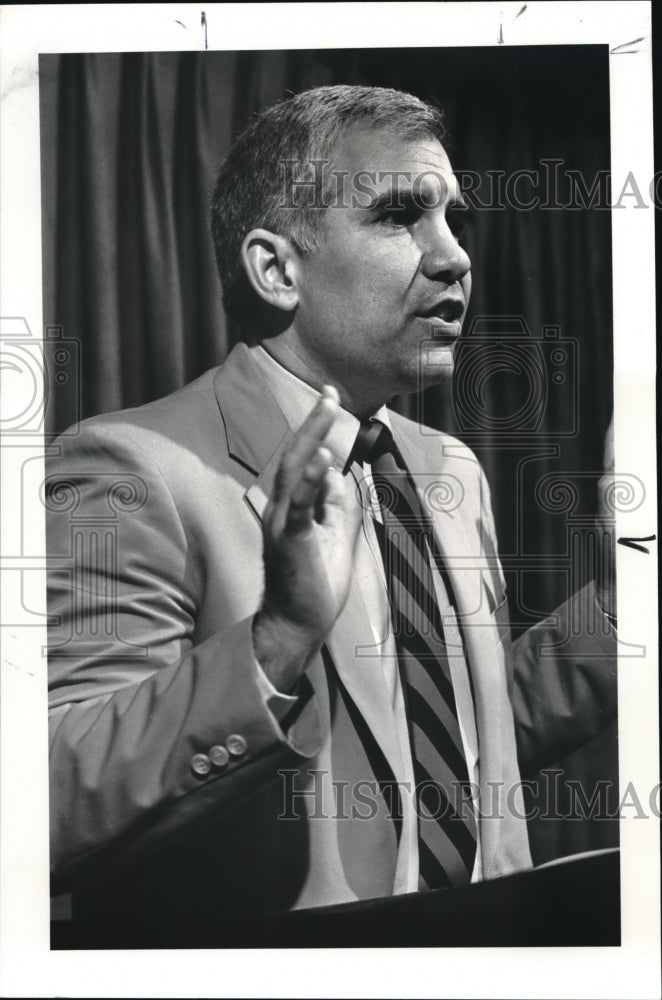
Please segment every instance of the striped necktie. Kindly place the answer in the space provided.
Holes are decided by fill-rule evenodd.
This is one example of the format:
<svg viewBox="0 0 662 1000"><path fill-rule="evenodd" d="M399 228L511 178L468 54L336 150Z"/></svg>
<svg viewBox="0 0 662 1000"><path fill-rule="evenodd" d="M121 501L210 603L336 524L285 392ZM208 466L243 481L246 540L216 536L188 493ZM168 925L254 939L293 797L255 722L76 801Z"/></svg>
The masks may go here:
<svg viewBox="0 0 662 1000"><path fill-rule="evenodd" d="M437 555L429 517L425 513L388 428L377 420L361 426L353 454L354 459L370 463L375 491L382 512L383 530L378 530L386 576L395 643L407 711L416 786L416 803L418 818L419 886L421 890L461 885L470 882L476 851L476 819L469 799L465 798L468 776L443 630L429 559Z"/></svg>

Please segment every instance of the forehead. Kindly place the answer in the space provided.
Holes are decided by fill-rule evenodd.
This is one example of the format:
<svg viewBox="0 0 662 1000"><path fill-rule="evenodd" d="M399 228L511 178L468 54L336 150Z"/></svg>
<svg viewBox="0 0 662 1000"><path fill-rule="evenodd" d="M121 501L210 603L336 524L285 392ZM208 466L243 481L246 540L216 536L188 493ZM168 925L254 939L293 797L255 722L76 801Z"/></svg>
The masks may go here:
<svg viewBox="0 0 662 1000"><path fill-rule="evenodd" d="M375 128L370 130L354 129L346 134L335 149L333 156L333 170L347 172L347 184L360 188L365 185L367 174L377 190L385 190L397 184L404 191L417 182L422 185L437 183L441 180L452 198L457 195L458 187L449 159L440 142L432 136L409 137L397 135L383 128Z"/></svg>

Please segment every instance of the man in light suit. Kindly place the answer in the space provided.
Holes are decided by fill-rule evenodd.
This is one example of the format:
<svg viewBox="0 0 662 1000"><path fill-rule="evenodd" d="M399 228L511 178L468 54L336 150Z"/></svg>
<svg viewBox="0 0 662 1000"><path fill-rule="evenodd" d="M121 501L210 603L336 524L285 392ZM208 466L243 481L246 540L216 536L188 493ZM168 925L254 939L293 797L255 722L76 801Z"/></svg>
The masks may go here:
<svg viewBox="0 0 662 1000"><path fill-rule="evenodd" d="M303 93L262 114L235 144L222 167L214 196L213 227L226 307L245 335L224 364L163 401L84 422L77 436L64 439L48 480L51 639L50 688L53 871L55 888L74 889L85 913L179 914L227 906L234 912L263 913L417 891L422 885L421 827L436 821L419 804L411 713L392 616L392 597L378 539L387 515L379 510L370 462L356 453L357 432L370 420L387 429L402 469L431 525L427 567L441 615L464 772L458 813L468 810L474 838L465 881L502 875L531 866L519 767L572 749L607 725L615 713L615 672L595 655L613 655L613 637L597 635L578 643L575 659L538 671L529 655L514 676L505 595L485 477L473 454L455 438L427 431L384 407L388 399L449 377L471 290L470 261L459 240L462 198L443 146L443 125L437 111L407 94L369 88L331 87ZM596 600L590 588L577 599L587 606ZM421 343L434 339L437 349L422 356ZM568 612L561 610L557 628L562 636Z"/></svg>

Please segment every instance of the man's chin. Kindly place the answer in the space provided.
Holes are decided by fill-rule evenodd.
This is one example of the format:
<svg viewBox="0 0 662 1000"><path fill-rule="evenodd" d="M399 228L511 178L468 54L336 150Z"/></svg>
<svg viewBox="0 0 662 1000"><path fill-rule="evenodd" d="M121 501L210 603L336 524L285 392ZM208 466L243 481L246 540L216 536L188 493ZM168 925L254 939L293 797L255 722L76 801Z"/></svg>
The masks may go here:
<svg viewBox="0 0 662 1000"><path fill-rule="evenodd" d="M452 379L454 368L454 352L455 344L432 343L428 342L421 345L419 364L419 381L422 388Z"/></svg>

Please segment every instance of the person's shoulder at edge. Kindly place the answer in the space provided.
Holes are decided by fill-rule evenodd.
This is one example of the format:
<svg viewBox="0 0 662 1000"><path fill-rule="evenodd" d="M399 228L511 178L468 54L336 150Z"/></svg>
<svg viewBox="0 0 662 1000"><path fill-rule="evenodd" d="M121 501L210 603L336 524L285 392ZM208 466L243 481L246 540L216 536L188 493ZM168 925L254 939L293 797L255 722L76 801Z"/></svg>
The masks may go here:
<svg viewBox="0 0 662 1000"><path fill-rule="evenodd" d="M143 404L111 411L88 417L72 425L61 432L53 439L53 444L64 443L63 438L75 438L84 432L107 429L112 432L122 426L158 430L162 429L164 420L169 424L177 421L181 414L192 406L196 395L214 394L214 377L221 366L216 366L205 371L201 376L163 396Z"/></svg>
<svg viewBox="0 0 662 1000"><path fill-rule="evenodd" d="M207 467L220 468L219 463L224 463L228 452L226 437L215 391L215 381L221 365L207 370L200 376L169 394L142 405L88 417L53 439L48 448L46 462L47 474L57 476L81 473L99 463L99 471L107 470L109 463L118 469L159 470L159 475L166 478L173 488L202 461Z"/></svg>

